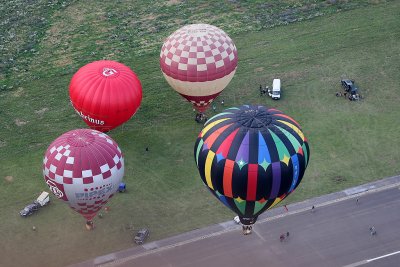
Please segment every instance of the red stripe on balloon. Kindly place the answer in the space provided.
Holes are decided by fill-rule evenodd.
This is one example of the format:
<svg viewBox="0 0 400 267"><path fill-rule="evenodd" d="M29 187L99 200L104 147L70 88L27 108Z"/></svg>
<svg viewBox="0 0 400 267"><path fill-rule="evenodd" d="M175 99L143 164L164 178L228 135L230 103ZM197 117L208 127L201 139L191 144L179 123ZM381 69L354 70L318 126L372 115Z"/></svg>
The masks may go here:
<svg viewBox="0 0 400 267"><path fill-rule="evenodd" d="M254 201L256 200L257 182L258 168L258 164L248 164L248 176L247 191L247 195L246 200L249 201Z"/></svg>
<svg viewBox="0 0 400 267"><path fill-rule="evenodd" d="M223 185L224 195L227 197L233 198L232 189L232 176L235 162L231 160L227 159L225 163L223 178Z"/></svg>
<svg viewBox="0 0 400 267"><path fill-rule="evenodd" d="M222 153L223 157L226 158L227 156L232 143L239 129L238 127L237 129L230 134L223 142L218 149L216 153L217 155ZM227 126L231 126L233 124L230 124Z"/></svg>
<svg viewBox="0 0 400 267"><path fill-rule="evenodd" d="M208 148L212 148L211 147L215 141L220 135L221 133L225 131L225 129L229 127L231 124L224 126L219 129L211 134L211 135L207 137L207 138L204 142L206 145L207 143Z"/></svg>

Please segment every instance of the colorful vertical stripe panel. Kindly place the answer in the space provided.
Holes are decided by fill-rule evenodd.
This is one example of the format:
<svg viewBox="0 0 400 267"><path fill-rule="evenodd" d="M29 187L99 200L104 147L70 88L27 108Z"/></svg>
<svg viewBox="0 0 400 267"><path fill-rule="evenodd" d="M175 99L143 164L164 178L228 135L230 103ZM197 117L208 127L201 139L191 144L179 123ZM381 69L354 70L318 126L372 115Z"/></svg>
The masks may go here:
<svg viewBox="0 0 400 267"><path fill-rule="evenodd" d="M195 160L203 183L210 189L219 200L242 218L249 219L255 219L263 212L279 203L297 188L303 177L310 158L310 152L308 142L298 122L289 116L278 110L260 106L245 105L240 107L230 108L208 120L204 128L199 134L195 144L194 153Z"/></svg>

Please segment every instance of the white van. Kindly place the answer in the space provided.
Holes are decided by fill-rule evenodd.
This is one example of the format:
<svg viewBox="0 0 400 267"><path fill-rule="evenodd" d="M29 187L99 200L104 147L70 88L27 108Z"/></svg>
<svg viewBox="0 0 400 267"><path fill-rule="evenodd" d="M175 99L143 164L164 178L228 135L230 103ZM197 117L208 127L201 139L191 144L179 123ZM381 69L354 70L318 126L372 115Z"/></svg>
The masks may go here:
<svg viewBox="0 0 400 267"><path fill-rule="evenodd" d="M280 79L274 79L273 81L272 90L268 90L270 91L268 92L270 97L275 100L280 99L281 87L281 83Z"/></svg>

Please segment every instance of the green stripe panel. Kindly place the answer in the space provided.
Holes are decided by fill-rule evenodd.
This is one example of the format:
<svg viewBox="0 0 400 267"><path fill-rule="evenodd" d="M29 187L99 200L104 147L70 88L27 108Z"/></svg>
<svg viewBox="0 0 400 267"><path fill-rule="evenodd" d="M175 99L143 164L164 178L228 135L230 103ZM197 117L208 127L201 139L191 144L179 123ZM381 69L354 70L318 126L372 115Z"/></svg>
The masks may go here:
<svg viewBox="0 0 400 267"><path fill-rule="evenodd" d="M257 201L255 201L255 205L253 215L256 215L268 202L266 201L262 203L261 203Z"/></svg>
<svg viewBox="0 0 400 267"><path fill-rule="evenodd" d="M282 128L278 126L276 126L278 129L282 131L289 140L291 143L293 147L295 152L299 151L298 150L301 146L301 145L295 137L289 132L283 128Z"/></svg>
<svg viewBox="0 0 400 267"><path fill-rule="evenodd" d="M201 139L197 147L196 156L196 163L198 167L198 160L199 154L202 148L204 143L203 140L204 139Z"/></svg>
<svg viewBox="0 0 400 267"><path fill-rule="evenodd" d="M245 213L246 201L244 201L244 200L240 202L235 199L234 200L235 204L238 209L239 209L243 216L244 216Z"/></svg>
<svg viewBox="0 0 400 267"><path fill-rule="evenodd" d="M279 157L279 158L281 161L283 160L285 155L290 158L290 154L287 149L286 147L278 136L270 130L268 131L270 132L278 151Z"/></svg>
<svg viewBox="0 0 400 267"><path fill-rule="evenodd" d="M308 158L308 151L306 146L304 142L302 146L302 147L305 159L305 168L308 164L307 160Z"/></svg>

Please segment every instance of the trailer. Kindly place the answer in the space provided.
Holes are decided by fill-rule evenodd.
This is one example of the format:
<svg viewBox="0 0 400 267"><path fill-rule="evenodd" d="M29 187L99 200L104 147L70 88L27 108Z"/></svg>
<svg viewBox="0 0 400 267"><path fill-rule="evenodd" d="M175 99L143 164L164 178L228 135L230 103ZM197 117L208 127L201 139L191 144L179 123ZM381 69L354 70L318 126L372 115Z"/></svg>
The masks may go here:
<svg viewBox="0 0 400 267"><path fill-rule="evenodd" d="M40 196L36 199L36 202L39 203L40 206L44 206L48 204L50 202L49 193L44 191L43 191Z"/></svg>

